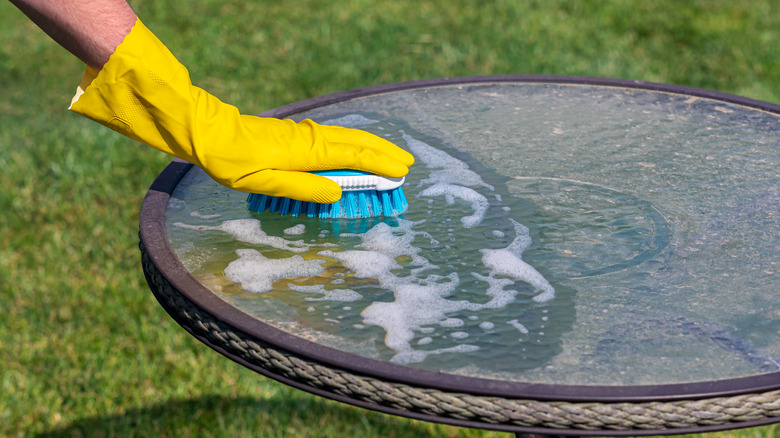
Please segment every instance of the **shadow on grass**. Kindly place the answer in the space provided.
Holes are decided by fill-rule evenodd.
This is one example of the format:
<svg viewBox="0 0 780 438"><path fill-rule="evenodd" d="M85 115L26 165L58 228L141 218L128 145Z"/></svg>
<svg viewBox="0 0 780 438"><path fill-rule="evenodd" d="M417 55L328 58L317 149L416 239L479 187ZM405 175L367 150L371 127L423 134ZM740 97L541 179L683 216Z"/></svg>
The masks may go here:
<svg viewBox="0 0 780 438"><path fill-rule="evenodd" d="M117 414L80 419L61 427L35 435L39 438L70 437L142 437L146 436L207 437L221 436L286 437L358 437L371 436L394 437L472 436L481 435L478 431L434 425L370 411L313 397L287 397L283 394L276 397L262 399L216 395L193 399L173 400L145 407L127 410Z"/></svg>

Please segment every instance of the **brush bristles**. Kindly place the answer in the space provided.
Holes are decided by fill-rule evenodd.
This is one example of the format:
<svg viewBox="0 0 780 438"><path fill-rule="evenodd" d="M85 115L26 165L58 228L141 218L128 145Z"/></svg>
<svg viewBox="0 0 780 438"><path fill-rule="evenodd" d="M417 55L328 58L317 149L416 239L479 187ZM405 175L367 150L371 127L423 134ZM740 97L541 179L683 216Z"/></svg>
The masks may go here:
<svg viewBox="0 0 780 438"><path fill-rule="evenodd" d="M247 209L260 213L267 211L295 217L301 215L311 217L335 219L342 218L366 218L382 216L394 217L404 213L409 205L401 187L385 191L368 190L362 191L344 191L340 200L332 204L320 204L258 194L250 194L247 199Z"/></svg>

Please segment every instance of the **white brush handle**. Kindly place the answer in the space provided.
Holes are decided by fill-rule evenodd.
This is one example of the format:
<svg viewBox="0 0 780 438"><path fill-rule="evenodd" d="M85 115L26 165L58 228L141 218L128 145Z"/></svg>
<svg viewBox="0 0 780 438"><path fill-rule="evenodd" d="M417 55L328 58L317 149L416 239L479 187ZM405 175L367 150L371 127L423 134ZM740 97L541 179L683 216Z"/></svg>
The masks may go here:
<svg viewBox="0 0 780 438"><path fill-rule="evenodd" d="M404 183L405 177L397 178L392 178L370 174L368 175L356 175L344 176L322 175L340 185L343 191L361 191L365 190L388 191L399 187Z"/></svg>

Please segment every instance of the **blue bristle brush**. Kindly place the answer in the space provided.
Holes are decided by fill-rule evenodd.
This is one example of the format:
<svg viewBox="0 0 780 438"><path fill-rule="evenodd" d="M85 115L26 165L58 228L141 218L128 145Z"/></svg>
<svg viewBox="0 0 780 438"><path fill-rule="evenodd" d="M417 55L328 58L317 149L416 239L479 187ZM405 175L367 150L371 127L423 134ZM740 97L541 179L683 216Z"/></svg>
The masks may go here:
<svg viewBox="0 0 780 438"><path fill-rule="evenodd" d="M247 209L261 213L265 211L292 216L304 215L315 218L337 219L342 218L368 218L382 216L394 217L404 213L409 205L401 187L405 178L389 178L365 172L349 170L329 170L313 172L312 173L329 178L341 186L342 190L342 198L334 204L322 204L252 193L247 197Z"/></svg>

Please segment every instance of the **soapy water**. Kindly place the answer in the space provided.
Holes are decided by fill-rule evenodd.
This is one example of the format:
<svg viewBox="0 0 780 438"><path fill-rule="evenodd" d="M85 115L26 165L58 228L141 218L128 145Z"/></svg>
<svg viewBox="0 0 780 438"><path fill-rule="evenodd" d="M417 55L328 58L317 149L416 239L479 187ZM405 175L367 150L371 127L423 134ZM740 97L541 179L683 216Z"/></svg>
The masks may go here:
<svg viewBox="0 0 780 438"><path fill-rule="evenodd" d="M230 208L243 205L244 194L227 193L205 177L195 183L207 185L205 203L186 202L174 195L168 209L183 211L172 224L175 232L185 233L180 255L191 272L211 272L203 278L222 275L226 282L211 285L222 297L268 323L311 340L357 354L431 370L480 375L485 370L514 373L511 379L528 370L540 370L562 351L562 338L572 328L574 292L565 280L592 277L624 271L657 256L668 244L670 227L657 209L631 195L591 184L552 178L497 178L460 150L449 150L442 142L389 122L378 122L359 115L348 115L330 123L392 134L391 140L413 153L417 160L404 186L411 209L401 218L378 218L367 221L325 221L221 210L208 204L223 202ZM745 356L750 365L777 366L723 328L691 336L690 351L709 342L726 353ZM607 341L580 357L592 362L572 367L585 375L605 375L616 357ZM565 221L578 209L586 220ZM231 248L228 254L209 255L216 248ZM644 357L645 352L628 349L629 356ZM673 340L653 346L661 350L674 344ZM188 242L204 238L203 248ZM594 247L608 250L593 255Z"/></svg>
<svg viewBox="0 0 780 438"><path fill-rule="evenodd" d="M338 334L349 323L347 332L368 332L373 339L381 336L380 358L399 364L419 364L437 369L474 365L485 357L483 336L490 344L506 337L522 351L539 350L528 354L524 363L513 363L509 368L524 368L537 366L557 349L548 347L560 341L554 337L538 339L548 322L538 316L542 308L556 298L556 290L543 274L522 258L525 251L533 244L529 229L506 214L511 209L501 204L502 196L467 163L401 130L401 138L417 161L404 189L412 199L412 209L404 217L375 221L360 229L322 226L323 221L284 218L286 226L277 225L278 215L254 214L252 218L227 219L211 226L178 221L172 224L175 228L203 233L222 232L249 247L235 249L235 258L222 270L225 277L246 293L256 294L258 301L271 296L289 303L299 302L307 319L319 314ZM358 128L377 122L355 114L329 123ZM207 212L192 212L189 217L220 220ZM356 303L361 305L335 311L332 303ZM465 239L466 231L479 231L479 240Z"/></svg>

